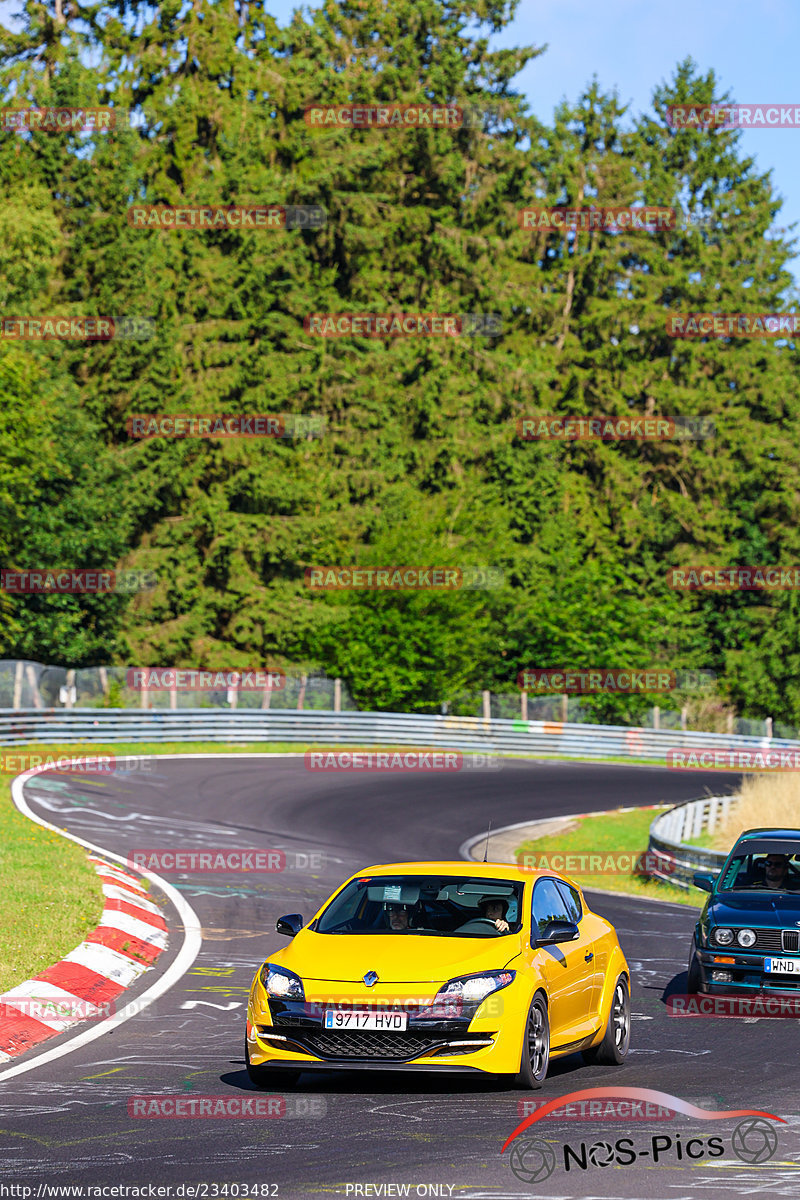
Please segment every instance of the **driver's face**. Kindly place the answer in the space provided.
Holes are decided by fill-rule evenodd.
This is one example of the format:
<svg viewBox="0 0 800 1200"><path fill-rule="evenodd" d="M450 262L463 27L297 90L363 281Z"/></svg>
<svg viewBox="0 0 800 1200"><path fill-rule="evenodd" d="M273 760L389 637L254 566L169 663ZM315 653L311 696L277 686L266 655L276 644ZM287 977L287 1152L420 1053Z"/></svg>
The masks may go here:
<svg viewBox="0 0 800 1200"><path fill-rule="evenodd" d="M491 920L503 919L503 904L498 901L492 901L487 903L485 907L486 917Z"/></svg>
<svg viewBox="0 0 800 1200"><path fill-rule="evenodd" d="M394 908L389 908L389 924L391 929L396 930L403 930L409 928L408 915L406 909Z"/></svg>
<svg viewBox="0 0 800 1200"><path fill-rule="evenodd" d="M773 886L778 886L784 882L788 872L788 857L784 855L768 855L766 861L766 879L767 883Z"/></svg>

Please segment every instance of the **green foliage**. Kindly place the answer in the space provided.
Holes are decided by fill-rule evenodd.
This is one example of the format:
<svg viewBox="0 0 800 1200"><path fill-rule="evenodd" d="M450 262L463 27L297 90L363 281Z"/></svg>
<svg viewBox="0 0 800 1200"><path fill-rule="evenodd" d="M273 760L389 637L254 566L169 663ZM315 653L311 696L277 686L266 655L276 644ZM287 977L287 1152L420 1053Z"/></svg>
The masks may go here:
<svg viewBox="0 0 800 1200"><path fill-rule="evenodd" d="M632 118L595 80L547 126L529 114L512 81L536 49L489 50L485 32L508 24L512 4L327 0L283 29L254 5L114 5L101 1L63 19L50 4L27 3L24 34L1 32L0 90L26 104L115 104L141 113L141 124L109 134L29 134L0 139L1 231L10 250L0 277L4 311L151 316L157 325L152 341L5 343L0 354L0 547L9 566L130 565L157 573L156 590L128 597L0 597L0 653L74 665L124 661L233 669L301 662L343 677L361 707L437 711L441 701L483 687L509 692L523 666L702 667L721 676L721 697L752 713L800 723L800 692L792 682L800 616L793 596L678 594L666 585L669 566L798 562L798 380L794 346L762 340L675 341L664 332L668 312L782 310L788 300L790 243L769 234L780 208L769 178L741 153L737 132L672 130L664 113L671 102L725 100L689 60L654 93L653 112ZM315 203L326 207L322 230L193 232L132 229L125 216L132 204ZM536 414L625 415L712 416L717 433L704 441L525 443L515 435L517 419ZM492 566L503 572L503 586L459 593L313 592L304 583L308 565ZM499 312L501 336L424 339L315 338L303 328L306 315L325 312ZM516 213L531 203L622 205L642 202L687 208L709 220L659 235L522 231ZM126 419L151 414L318 414L328 423L321 439L133 440ZM311 129L302 118L307 104L456 103L486 110L484 122L461 129ZM602 697L592 701L598 719L635 718L642 700Z"/></svg>

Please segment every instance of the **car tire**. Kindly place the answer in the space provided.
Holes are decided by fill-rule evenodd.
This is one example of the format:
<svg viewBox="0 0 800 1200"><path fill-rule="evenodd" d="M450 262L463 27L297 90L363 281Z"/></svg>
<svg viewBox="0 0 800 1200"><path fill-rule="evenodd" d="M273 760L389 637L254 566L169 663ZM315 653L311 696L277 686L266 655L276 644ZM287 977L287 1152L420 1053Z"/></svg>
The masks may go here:
<svg viewBox="0 0 800 1200"><path fill-rule="evenodd" d="M630 994L626 977L622 974L616 981L608 1020L602 1041L596 1046L582 1052L583 1059L588 1064L620 1065L627 1058L630 1041Z"/></svg>
<svg viewBox="0 0 800 1200"><path fill-rule="evenodd" d="M546 1001L542 993L537 993L532 1001L527 1015L522 1047L520 1069L515 1079L517 1085L524 1088L534 1090L541 1088L547 1075L550 1053L550 1032L549 1019Z"/></svg>
<svg viewBox="0 0 800 1200"><path fill-rule="evenodd" d="M687 974L687 994L691 995L703 993L702 977L700 967L695 950L693 947L690 957Z"/></svg>
<svg viewBox="0 0 800 1200"><path fill-rule="evenodd" d="M245 1058L247 1073L251 1082L259 1088L273 1090L291 1086L298 1081L301 1071L295 1070L251 1065L247 1042L245 1042Z"/></svg>

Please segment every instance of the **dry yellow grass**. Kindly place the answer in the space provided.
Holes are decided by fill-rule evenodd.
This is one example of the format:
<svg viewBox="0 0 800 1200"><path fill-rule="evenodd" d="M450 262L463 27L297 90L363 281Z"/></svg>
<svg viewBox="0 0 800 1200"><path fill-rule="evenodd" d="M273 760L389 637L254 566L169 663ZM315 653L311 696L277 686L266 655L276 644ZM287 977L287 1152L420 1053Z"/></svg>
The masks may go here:
<svg viewBox="0 0 800 1200"><path fill-rule="evenodd" d="M733 806L726 823L718 827L710 844L714 850L728 851L741 833L748 829L769 826L800 829L800 771L782 771L744 776L738 803Z"/></svg>

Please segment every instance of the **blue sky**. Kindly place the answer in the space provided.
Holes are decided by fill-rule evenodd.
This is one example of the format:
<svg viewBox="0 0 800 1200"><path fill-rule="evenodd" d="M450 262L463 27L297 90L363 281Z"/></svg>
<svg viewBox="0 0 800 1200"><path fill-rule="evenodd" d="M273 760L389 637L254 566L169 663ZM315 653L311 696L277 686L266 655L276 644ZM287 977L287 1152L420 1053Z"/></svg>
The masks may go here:
<svg viewBox="0 0 800 1200"><path fill-rule="evenodd" d="M721 86L738 103L800 104L800 77L796 62L800 47L800 0L705 0L676 6L632 0L521 0L515 19L494 41L495 46L548 45L547 52L531 62L517 77L517 88L525 95L532 111L543 120L550 119L556 105L563 99L575 100L595 73L603 90L617 89L622 102L630 104L632 114L649 109L653 87L672 78L677 62L690 55L703 73L713 67ZM755 158L759 171L771 170L775 189L785 202L777 224L785 226L800 220L800 129L742 130L742 150ZM272 0L269 10L284 25L297 5L286 0ZM0 0L0 19L12 26L11 15L21 7L19 0ZM800 278L800 257L791 264Z"/></svg>

